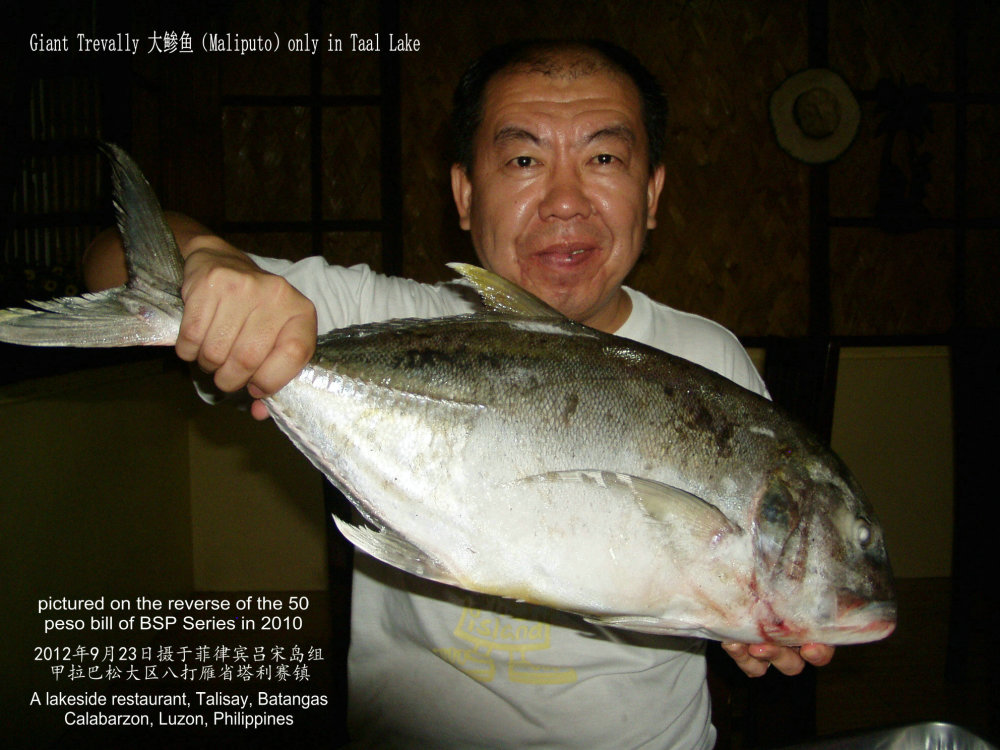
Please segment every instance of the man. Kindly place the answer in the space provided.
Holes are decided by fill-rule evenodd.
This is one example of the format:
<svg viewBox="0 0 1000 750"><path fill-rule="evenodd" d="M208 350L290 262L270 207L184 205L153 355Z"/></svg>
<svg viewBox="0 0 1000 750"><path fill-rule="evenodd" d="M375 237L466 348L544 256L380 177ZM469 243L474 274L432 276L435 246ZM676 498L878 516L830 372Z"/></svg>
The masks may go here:
<svg viewBox="0 0 1000 750"><path fill-rule="evenodd" d="M712 322L669 309L621 285L640 255L647 230L652 228L665 173L661 160L666 104L652 77L627 52L605 43L514 43L490 51L468 69L455 94L457 159L450 176L461 227L469 231L481 264L529 290L570 317L601 330L640 340L705 365L760 393L764 387L735 337ZM590 627L569 615L459 591L423 581L358 555L354 583L350 664L350 719L353 739L374 746L712 747L715 733L710 724L702 643L696 640L645 636ZM313 257L297 264L248 257L188 218L170 216L186 261L182 293L186 307L176 351L183 359L197 362L224 392L247 386L255 398L274 392L295 375L312 354L318 321L320 329L392 317L447 315L469 310L469 303L450 288L381 277L364 268L339 269ZM814 644L797 649L727 644L726 649L748 675L762 674L770 663L785 673L799 672L805 660L821 666L832 658L833 648ZM122 282L121 247L103 238L88 252L88 284L100 287ZM267 415L258 401L253 414Z"/></svg>

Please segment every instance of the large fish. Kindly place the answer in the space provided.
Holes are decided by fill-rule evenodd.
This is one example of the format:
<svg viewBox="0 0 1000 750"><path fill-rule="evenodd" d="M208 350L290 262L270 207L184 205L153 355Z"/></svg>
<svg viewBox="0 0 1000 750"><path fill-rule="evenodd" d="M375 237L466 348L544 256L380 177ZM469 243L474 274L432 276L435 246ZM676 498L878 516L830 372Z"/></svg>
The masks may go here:
<svg viewBox="0 0 1000 750"><path fill-rule="evenodd" d="M895 628L895 603L882 530L859 486L839 459L771 403L712 372L669 354L576 324L510 283L476 267L456 266L484 296L487 312L430 320L399 320L335 330L320 338L315 356L296 378L265 402L274 420L325 475L350 498L366 522L358 526L337 520L341 532L360 549L389 564L435 581L575 612L594 622L639 631L741 641L853 643L881 639ZM104 346L174 343L182 313L180 256L151 188L127 154L111 146L118 223L127 249L128 285L94 295L37 303L44 311L10 310L0 316L0 341L49 346Z"/></svg>

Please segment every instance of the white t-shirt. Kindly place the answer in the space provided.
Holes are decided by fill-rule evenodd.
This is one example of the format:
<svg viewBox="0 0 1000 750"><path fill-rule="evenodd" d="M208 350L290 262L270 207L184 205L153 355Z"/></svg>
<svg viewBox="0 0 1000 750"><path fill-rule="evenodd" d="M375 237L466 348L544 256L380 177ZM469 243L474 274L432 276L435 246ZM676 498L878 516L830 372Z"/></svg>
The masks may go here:
<svg viewBox="0 0 1000 750"><path fill-rule="evenodd" d="M385 748L712 748L715 738L705 677L704 643L700 640L646 635L588 625L579 618L549 609L467 592L408 575L360 553L355 556L349 662L349 725L353 746ZM335 268L316 256L296 263L254 258L265 269L282 274L316 305L320 330L399 317L433 317L468 312L477 306L470 288L454 284L430 286L409 280L383 277L362 266ZM639 292L627 289L634 309L618 334L692 360L764 395L764 385L738 340L717 323L658 304Z"/></svg>

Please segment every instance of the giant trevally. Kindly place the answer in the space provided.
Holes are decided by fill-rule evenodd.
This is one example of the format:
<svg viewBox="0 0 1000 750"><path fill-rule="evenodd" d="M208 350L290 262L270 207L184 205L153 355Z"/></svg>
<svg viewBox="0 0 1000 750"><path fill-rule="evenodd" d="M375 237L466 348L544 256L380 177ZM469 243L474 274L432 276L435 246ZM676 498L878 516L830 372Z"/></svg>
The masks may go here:
<svg viewBox="0 0 1000 750"><path fill-rule="evenodd" d="M342 533L362 551L410 573L465 588L566 610L598 623L641 631L739 641L854 643L881 639L895 628L891 573L881 527L857 482L834 454L765 399L687 360L574 323L511 283L473 266L455 266L483 296L487 310L451 318L395 320L334 330L320 337L315 356L294 379L265 402L277 425L352 502L365 520L358 525L336 521ZM0 341L47 346L108 346L174 343L183 309L179 291L183 265L152 189L127 154L110 146L117 218L126 250L129 279L125 286L101 293L34 304L42 310L10 310L0 314Z"/></svg>

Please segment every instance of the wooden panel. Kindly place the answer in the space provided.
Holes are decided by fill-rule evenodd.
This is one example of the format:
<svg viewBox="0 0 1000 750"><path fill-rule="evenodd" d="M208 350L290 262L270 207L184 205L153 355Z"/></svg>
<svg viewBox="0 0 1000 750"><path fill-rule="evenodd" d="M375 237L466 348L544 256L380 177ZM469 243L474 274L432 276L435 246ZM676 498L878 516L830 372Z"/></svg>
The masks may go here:
<svg viewBox="0 0 1000 750"><path fill-rule="evenodd" d="M310 215L311 186L308 177L310 124L309 111L303 107L270 107L225 107L222 114L222 125L226 179L225 216L229 221L306 220Z"/></svg>
<svg viewBox="0 0 1000 750"><path fill-rule="evenodd" d="M830 66L842 73L852 86L862 89L872 89L879 80L887 77L898 81L902 76L910 83L922 83L934 90L950 90L954 84L953 47L954 32L952 4L938 0L881 0L875 3L864 0L830 0Z"/></svg>
<svg viewBox="0 0 1000 750"><path fill-rule="evenodd" d="M331 232L323 235L323 255L331 263L347 266L363 263L377 271L382 270L382 256L381 235L376 232Z"/></svg>
<svg viewBox="0 0 1000 750"><path fill-rule="evenodd" d="M380 166L379 144L380 132L378 107L338 107L325 109L323 113L323 219L379 219L381 215Z"/></svg>
<svg viewBox="0 0 1000 750"><path fill-rule="evenodd" d="M112 636L89 631L43 634L38 599L156 596L190 590L193 581L185 406L195 397L176 368L165 373L161 360L34 380L0 389L0 452L0 511L4 538L0 559L4 604L0 669L9 676L0 686L0 703L5 706L5 745L11 747L53 747L66 727L60 714L27 704L33 691L52 690L60 685L49 671L57 662L33 662L34 646L77 645L111 646L143 643L149 634L116 629Z"/></svg>
<svg viewBox="0 0 1000 750"><path fill-rule="evenodd" d="M1000 217L1000 191L997 187L1000 183L1000 161L997 157L997 136L1000 131L1000 106L994 105L973 105L968 108L967 182L968 204L968 214L970 218Z"/></svg>
<svg viewBox="0 0 1000 750"><path fill-rule="evenodd" d="M966 17L966 24L968 32L968 88L971 93L997 93L997 78L996 71L1000 70L1000 47L997 43L997 31L1000 27L1000 5L993 0L964 0L963 4Z"/></svg>
<svg viewBox="0 0 1000 750"><path fill-rule="evenodd" d="M326 584L326 532L321 475L279 430L271 420L256 422L248 413L224 404L213 406L199 404L190 423L191 530L195 590L203 591L232 590L254 591L263 590L323 589Z"/></svg>
<svg viewBox="0 0 1000 750"><path fill-rule="evenodd" d="M831 234L831 276L832 332L836 335L898 335L947 333L953 322L952 286L954 279L953 234L945 230L929 230L903 235L890 234L876 229L834 229Z"/></svg>
<svg viewBox="0 0 1000 750"><path fill-rule="evenodd" d="M854 473L871 500L885 530L888 550L896 574L903 577L947 577L951 571L954 491L950 359L945 347L875 347L842 349L835 402L832 445Z"/></svg>
<svg viewBox="0 0 1000 750"><path fill-rule="evenodd" d="M329 49L329 37L342 42L342 51L321 53L322 79L321 90L324 95L367 95L380 93L379 66L379 55L351 51L351 34L356 34L360 37L371 38L378 29L378 3L374 0L363 0L348 3L338 2L321 2L323 15L322 24L324 36L321 41L321 49Z"/></svg>
<svg viewBox="0 0 1000 750"><path fill-rule="evenodd" d="M969 232L967 236L965 279L966 299L965 299L967 323L972 327L981 328L1000 328L1000 280L1000 230L975 230Z"/></svg>
<svg viewBox="0 0 1000 750"><path fill-rule="evenodd" d="M259 37L267 40L272 44L280 40L279 52L239 54L239 51L216 53L221 59L221 86L223 95L300 95L309 93L311 54L286 52L288 40L302 37L307 31L307 2L276 3L271 0L240 0L230 4L228 16L224 22L206 30L214 32L238 45L240 40L254 42ZM223 31L232 35L226 38Z"/></svg>
<svg viewBox="0 0 1000 750"><path fill-rule="evenodd" d="M885 116L873 101L862 104L862 119L855 142L830 169L830 213L836 217L874 217L879 197L879 183L882 176L887 136L880 128L884 127ZM923 185L926 194L919 198L929 217L948 219L954 218L954 169L955 109L953 105L927 105L930 117L927 129L911 140L911 134L901 132L894 137L891 146L892 161L908 180L914 177L910 157L927 158L928 180Z"/></svg>

